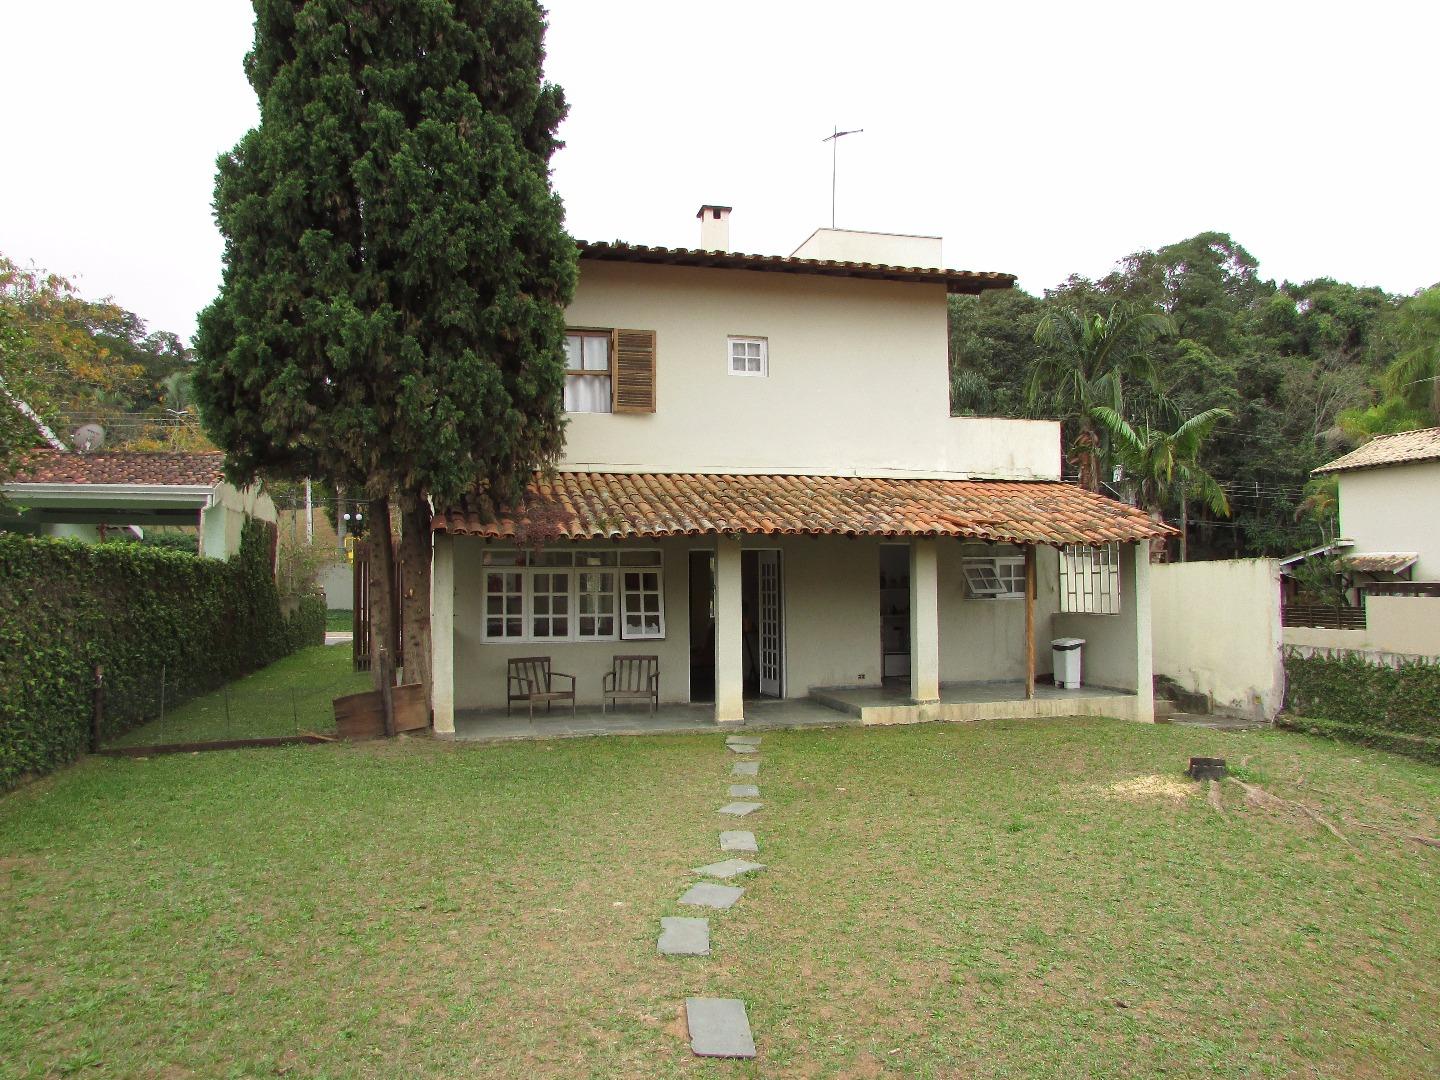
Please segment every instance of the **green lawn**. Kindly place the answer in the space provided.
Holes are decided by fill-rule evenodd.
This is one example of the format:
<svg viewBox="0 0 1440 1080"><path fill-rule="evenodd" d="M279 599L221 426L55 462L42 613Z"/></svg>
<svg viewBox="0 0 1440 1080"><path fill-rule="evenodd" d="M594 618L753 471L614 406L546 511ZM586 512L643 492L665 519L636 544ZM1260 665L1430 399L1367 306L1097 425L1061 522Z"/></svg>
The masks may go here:
<svg viewBox="0 0 1440 1080"><path fill-rule="evenodd" d="M167 713L165 717L132 730L109 745L131 746L285 736L307 733L334 732L333 698L373 688L370 674L353 672L351 648L346 644L305 648L219 690L191 700Z"/></svg>
<svg viewBox="0 0 1440 1080"><path fill-rule="evenodd" d="M124 760L93 758L0 800L0 1072L7 1076L690 1076L1423 1076L1440 1072L1440 850L1344 825L1353 849L1296 812L1246 806L1239 786L1226 783L1223 817L1179 774L1189 754L1220 754L1273 793L1411 832L1440 836L1440 769L1289 733L1230 734L1087 719L765 734L760 782L766 807L750 819L768 866L732 911L711 916L713 956L676 962L655 955L657 928L699 864L715 860L729 763L720 735L594 739L478 747L418 739ZM744 997L762 1056L752 1065L691 1059L679 1010L687 993Z"/></svg>
<svg viewBox="0 0 1440 1080"><path fill-rule="evenodd" d="M349 609L332 609L327 611L326 628L328 632L352 632L354 612Z"/></svg>

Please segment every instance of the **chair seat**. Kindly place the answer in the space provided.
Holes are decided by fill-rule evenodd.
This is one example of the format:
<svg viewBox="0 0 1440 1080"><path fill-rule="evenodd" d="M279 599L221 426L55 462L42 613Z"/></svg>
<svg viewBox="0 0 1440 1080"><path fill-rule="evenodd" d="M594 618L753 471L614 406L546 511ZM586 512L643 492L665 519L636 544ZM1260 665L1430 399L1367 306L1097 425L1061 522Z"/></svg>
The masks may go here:
<svg viewBox="0 0 1440 1080"><path fill-rule="evenodd" d="M607 698L631 698L639 700L648 700L656 696L655 692L650 690L613 690L603 692Z"/></svg>

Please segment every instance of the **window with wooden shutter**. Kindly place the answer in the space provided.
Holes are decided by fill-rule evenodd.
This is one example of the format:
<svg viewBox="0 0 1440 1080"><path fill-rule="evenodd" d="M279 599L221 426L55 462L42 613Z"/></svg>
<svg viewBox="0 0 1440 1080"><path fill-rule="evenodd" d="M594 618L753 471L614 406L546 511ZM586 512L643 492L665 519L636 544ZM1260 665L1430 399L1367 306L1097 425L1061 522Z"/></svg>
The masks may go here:
<svg viewBox="0 0 1440 1080"><path fill-rule="evenodd" d="M656 331L618 329L614 331L613 361L613 411L634 413L655 412L655 397Z"/></svg>

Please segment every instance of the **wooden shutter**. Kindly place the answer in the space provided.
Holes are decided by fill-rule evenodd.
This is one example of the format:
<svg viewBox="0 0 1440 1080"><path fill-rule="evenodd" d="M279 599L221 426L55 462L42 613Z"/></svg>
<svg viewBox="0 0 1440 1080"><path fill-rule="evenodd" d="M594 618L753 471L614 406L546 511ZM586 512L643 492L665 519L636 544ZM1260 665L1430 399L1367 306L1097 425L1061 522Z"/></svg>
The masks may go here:
<svg viewBox="0 0 1440 1080"><path fill-rule="evenodd" d="M612 346L613 366L612 390L614 412L643 413L655 411L655 375L656 331L616 329Z"/></svg>

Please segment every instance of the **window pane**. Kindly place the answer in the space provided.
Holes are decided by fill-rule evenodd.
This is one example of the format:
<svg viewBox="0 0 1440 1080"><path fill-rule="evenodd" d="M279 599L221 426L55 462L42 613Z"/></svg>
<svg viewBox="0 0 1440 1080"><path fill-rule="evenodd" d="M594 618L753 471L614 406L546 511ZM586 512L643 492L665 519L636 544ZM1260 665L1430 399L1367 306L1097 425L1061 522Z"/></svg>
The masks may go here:
<svg viewBox="0 0 1440 1080"><path fill-rule="evenodd" d="M541 566L571 566L574 560L574 553L567 551L546 551L533 556L532 565Z"/></svg>
<svg viewBox="0 0 1440 1080"><path fill-rule="evenodd" d="M522 636L522 619L518 618L507 618L506 623L506 636L517 637Z"/></svg>
<svg viewBox="0 0 1440 1080"><path fill-rule="evenodd" d="M584 339L583 353L584 369L592 371L608 371L610 367L609 356L609 350L610 342L608 338L599 336L588 336Z"/></svg>
<svg viewBox="0 0 1440 1080"><path fill-rule="evenodd" d="M583 362L583 338L577 335L566 336L565 344L566 366L568 370L581 370Z"/></svg>
<svg viewBox="0 0 1440 1080"><path fill-rule="evenodd" d="M503 620L496 618L492 618L486 620L486 635L490 637L501 637L503 629Z"/></svg>
<svg viewBox="0 0 1440 1080"><path fill-rule="evenodd" d="M512 566L524 564L522 553L511 550L487 550L482 554L482 563L487 566Z"/></svg>
<svg viewBox="0 0 1440 1080"><path fill-rule="evenodd" d="M598 636L612 636L615 632L614 620L612 616L607 616L598 620Z"/></svg>
<svg viewBox="0 0 1440 1080"><path fill-rule="evenodd" d="M487 596L487 603L486 612L490 615L500 615L504 613L503 608L503 597L497 595Z"/></svg>
<svg viewBox="0 0 1440 1080"><path fill-rule="evenodd" d="M617 553L612 551L608 552L582 551L576 553L576 564L583 566L612 566L616 564L617 558Z"/></svg>
<svg viewBox="0 0 1440 1080"><path fill-rule="evenodd" d="M611 380L609 376L583 376L571 375L566 378L563 407L566 412L575 413L587 412L596 413L611 413Z"/></svg>

